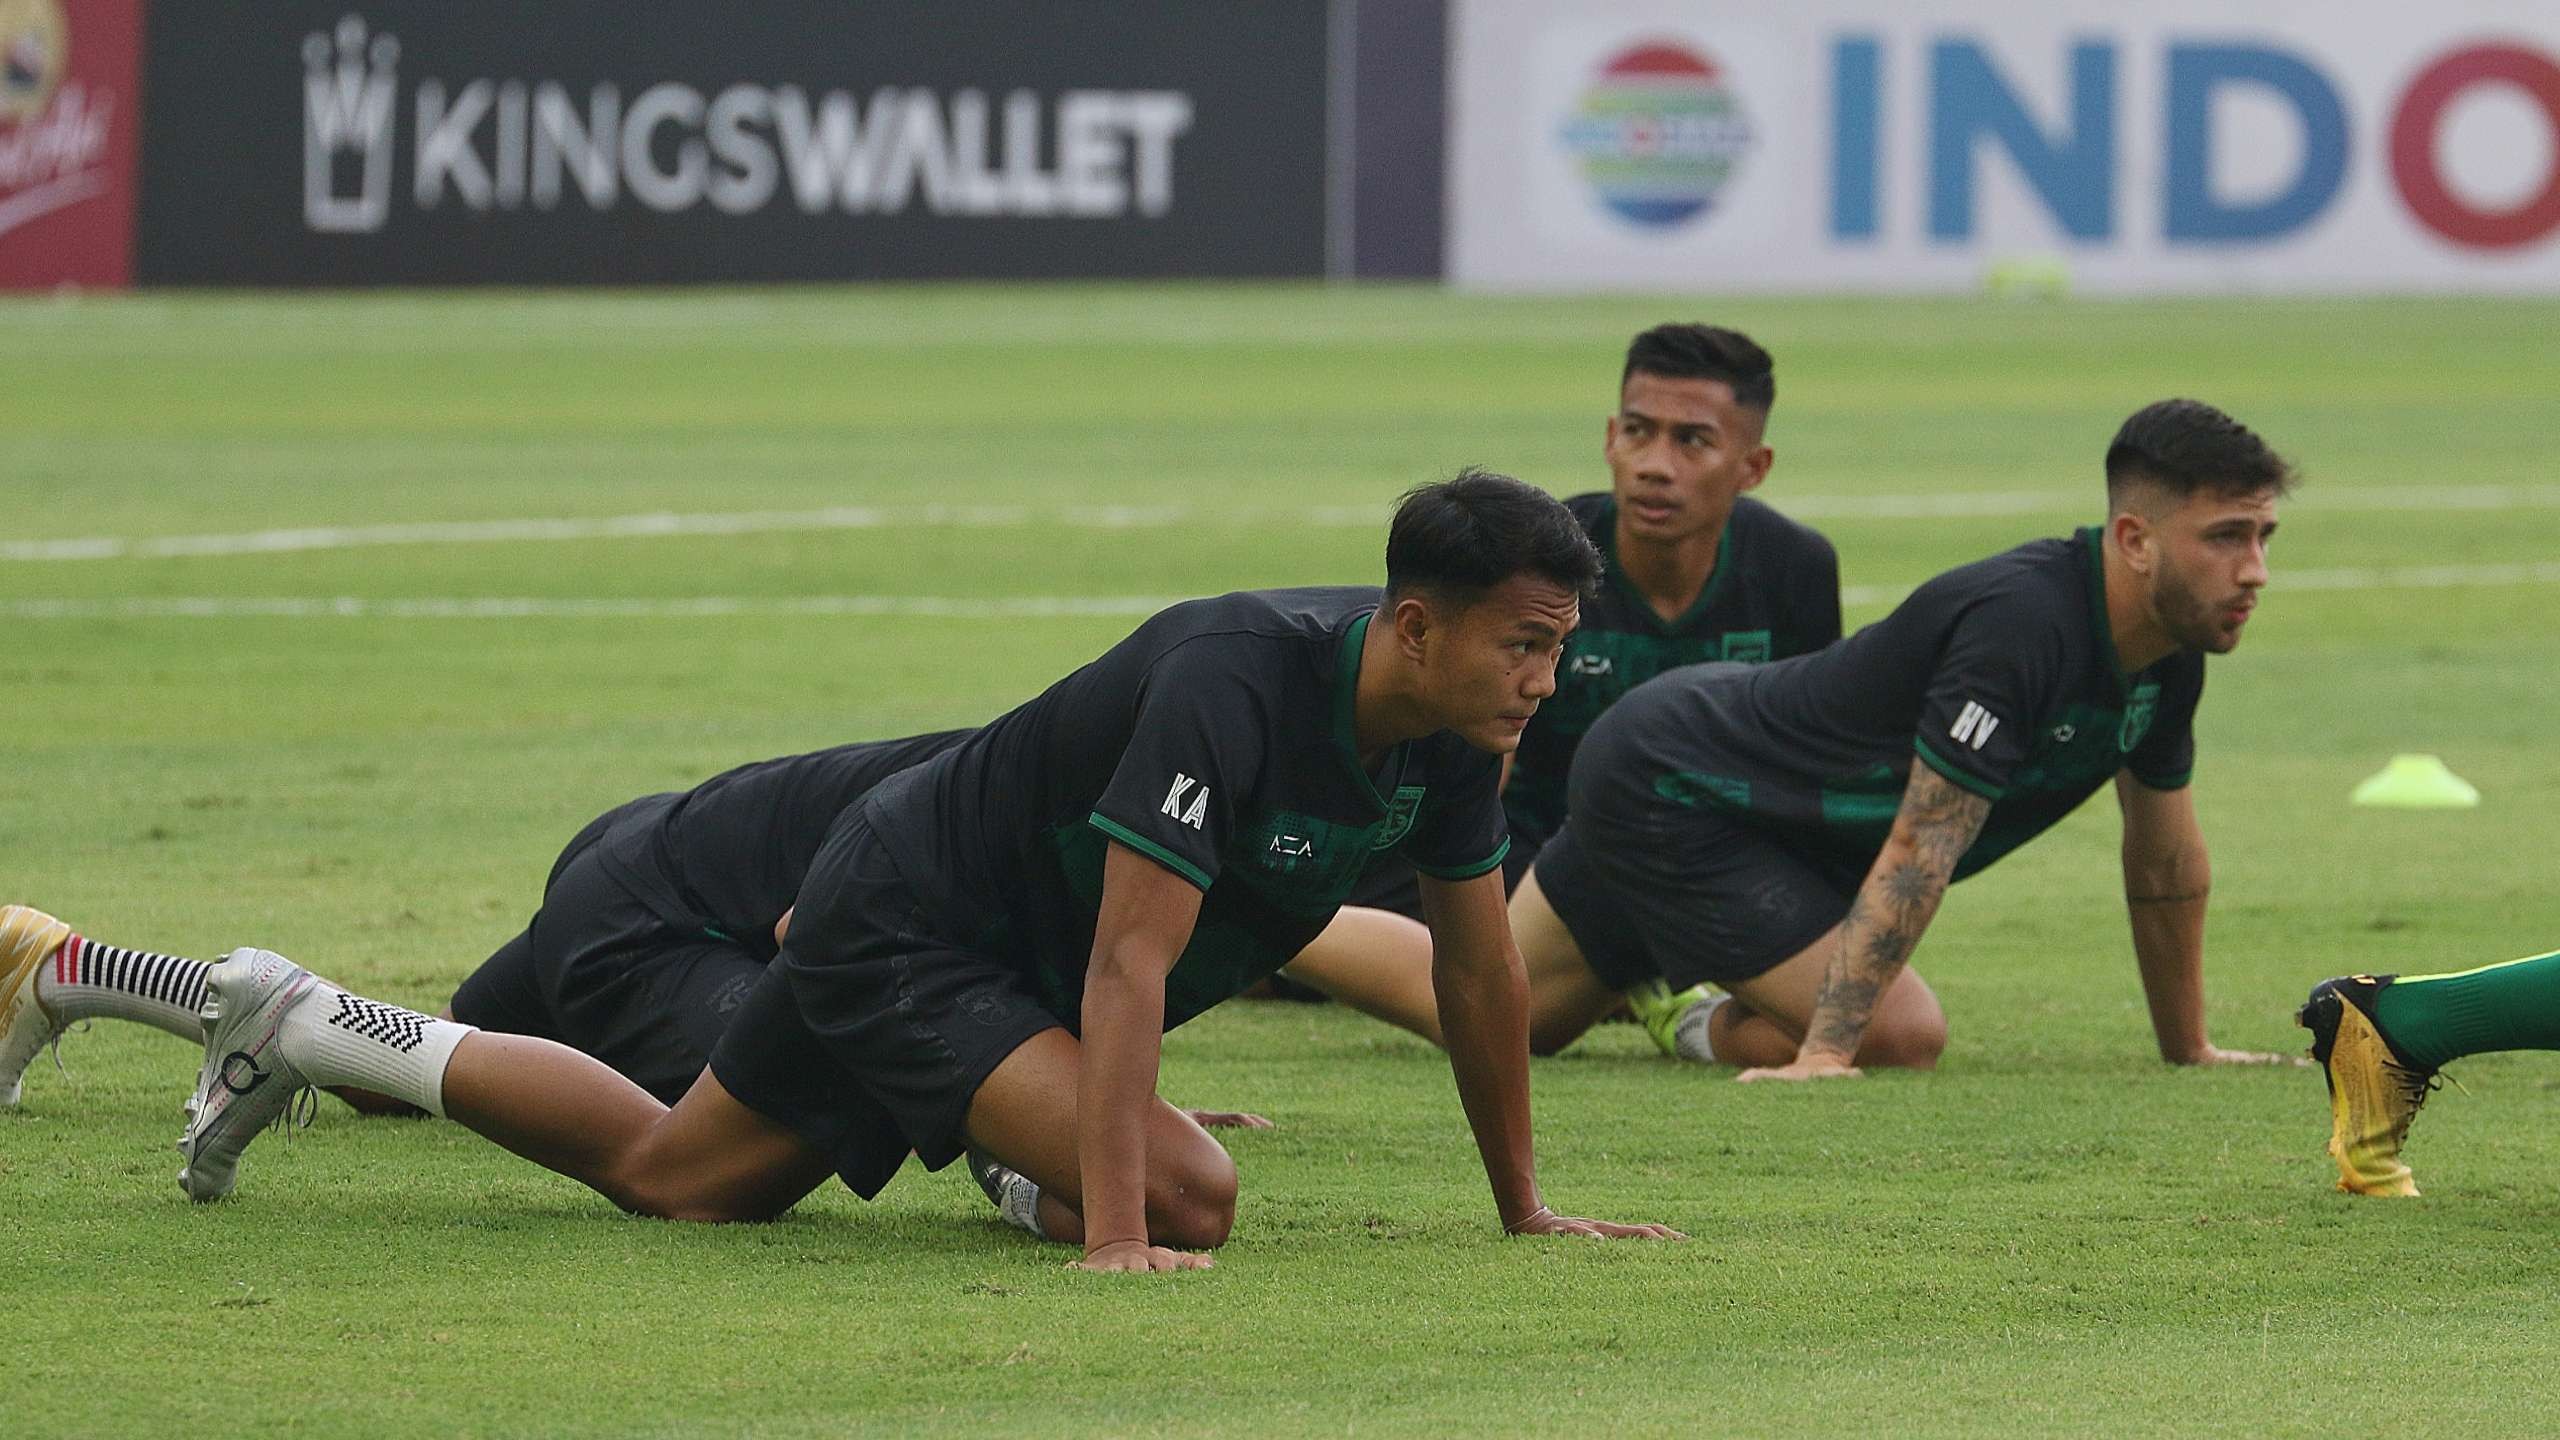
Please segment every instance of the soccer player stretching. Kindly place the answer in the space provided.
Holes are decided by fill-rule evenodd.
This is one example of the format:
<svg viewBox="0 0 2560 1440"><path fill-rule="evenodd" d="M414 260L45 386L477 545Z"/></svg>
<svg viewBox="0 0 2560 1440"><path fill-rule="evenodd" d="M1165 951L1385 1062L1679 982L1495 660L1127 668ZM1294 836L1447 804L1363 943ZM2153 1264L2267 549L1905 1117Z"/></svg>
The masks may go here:
<svg viewBox="0 0 2560 1440"><path fill-rule="evenodd" d="M1977 873L2048 828L2112 781L2124 816L2123 871L2139 967L2162 1057L2176 1063L2271 1062L2278 1057L2220 1050L2206 1039L2201 968L2209 869L2188 786L2205 655L2233 650L2267 579L2265 553L2292 470L2244 425L2200 402L2168 400L2126 420L2105 456L2108 520L2065 538L2031 543L1929 580L1885 619L1817 653L1760 666L1708 664L1672 671L1626 695L1594 723L1573 760L1566 818L1511 901L1512 924L1529 966L1532 1047L1543 1054L1569 1044L1630 991L1716 984L1728 994L1645 1006L1656 1041L1685 1060L1746 1066L1745 1080L1857 1075L1862 1065L1932 1066L1945 1046L1945 1017L1906 964L1950 883ZM1401 949L1372 961L1414 973L1426 960Z"/></svg>
<svg viewBox="0 0 2560 1440"><path fill-rule="evenodd" d="M1606 417L1603 452L1612 487L1564 501L1603 553L1607 568L1557 674L1557 693L1541 706L1513 754L1503 796L1513 844L1504 866L1507 886L1516 886L1567 812L1567 780L1575 750L1601 714L1639 685L1670 669L1708 661L1761 662L1817 651L1842 635L1837 556L1825 537L1751 497L1769 475L1775 456L1764 435L1777 392L1770 353L1739 331L1700 324L1663 324L1634 336L1624 358L1615 409ZM1411 866L1385 856L1362 881L1333 925L1283 973L1374 1014L1440 1039L1425 973L1416 966L1375 966L1370 956L1396 946L1418 954L1427 945Z"/></svg>
<svg viewBox="0 0 2560 1440"><path fill-rule="evenodd" d="M199 1199L228 1193L245 1145L308 1084L358 1086L446 1116L643 1214L714 1222L777 1216L831 1174L874 1196L913 1151L932 1167L983 1150L1015 1217L1053 1239L1082 1244L1088 1270L1196 1268L1232 1228L1237 1190L1232 1160L1192 1120L1154 1096L1161 1033L1274 971L1323 928L1374 851L1400 847L1419 869L1453 1071L1508 1232L1661 1237L1669 1230L1560 1217L1539 1196L1529 1135L1524 984L1502 905L1499 764L1544 696L1599 559L1563 505L1516 480L1474 472L1407 496L1388 537L1388 587L1244 593L1174 606L1098 659L941 755L884 783L839 816L800 889L780 956L737 1011L700 1080L671 1108L593 1058L537 1037L494 1034L350 995L268 951L238 950L211 973L207 1048L181 1183Z"/></svg>

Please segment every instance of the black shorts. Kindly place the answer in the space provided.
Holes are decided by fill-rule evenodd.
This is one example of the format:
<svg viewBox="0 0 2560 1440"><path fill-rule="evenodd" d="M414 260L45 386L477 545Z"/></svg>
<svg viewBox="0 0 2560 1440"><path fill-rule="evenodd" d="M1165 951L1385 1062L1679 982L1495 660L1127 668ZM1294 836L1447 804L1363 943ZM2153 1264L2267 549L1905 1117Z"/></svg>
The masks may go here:
<svg viewBox="0 0 2560 1440"><path fill-rule="evenodd" d="M1421 917L1417 872L1399 853L1380 856L1362 874L1343 904L1391 911L1420 921ZM1502 864L1505 892L1510 894L1528 872L1540 848L1537 842L1515 832Z"/></svg>
<svg viewBox="0 0 2560 1440"><path fill-rule="evenodd" d="M1033 1036L1066 1023L1034 998L1027 978L938 934L858 804L846 811L817 855L799 895L788 943L711 1055L710 1070L737 1101L788 1128L828 1158L848 1186L868 1199L886 1185L911 1149L933 1170L949 1163L964 1151L966 1114L978 1088L1002 1061Z"/></svg>
<svg viewBox="0 0 2560 1440"><path fill-rule="evenodd" d="M657 823L667 797L652 796L618 808L590 823L564 850L547 884L541 907L524 932L506 943L459 986L450 1006L455 1019L488 1030L551 1039L593 1056L670 1105L700 1077L713 1047L766 969L765 957L701 925L684 923L675 904L649 904L607 870L597 843L619 827Z"/></svg>
<svg viewBox="0 0 2560 1440"><path fill-rule="evenodd" d="M1845 916L1856 886L1768 837L1719 814L1663 802L1641 816L1586 814L1579 805L1540 853L1535 869L1541 891L1601 981L1622 990L1657 977L1677 991L1702 982L1729 985L1756 977L1804 950Z"/></svg>

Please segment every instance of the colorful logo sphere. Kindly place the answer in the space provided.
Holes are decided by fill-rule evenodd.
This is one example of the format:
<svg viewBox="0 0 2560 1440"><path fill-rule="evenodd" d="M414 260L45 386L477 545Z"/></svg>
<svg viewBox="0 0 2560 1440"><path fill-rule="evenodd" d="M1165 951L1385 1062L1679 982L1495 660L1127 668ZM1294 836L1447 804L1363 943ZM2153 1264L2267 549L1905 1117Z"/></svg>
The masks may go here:
<svg viewBox="0 0 2560 1440"><path fill-rule="evenodd" d="M1601 69L1558 134L1600 201L1614 214L1649 230L1675 227L1709 212L1754 139L1738 98L1713 59L1682 45L1657 41L1637 45L1614 56Z"/></svg>
<svg viewBox="0 0 2560 1440"><path fill-rule="evenodd" d="M59 0L0 0L0 123L24 122L41 114L61 80L67 63L68 28Z"/></svg>

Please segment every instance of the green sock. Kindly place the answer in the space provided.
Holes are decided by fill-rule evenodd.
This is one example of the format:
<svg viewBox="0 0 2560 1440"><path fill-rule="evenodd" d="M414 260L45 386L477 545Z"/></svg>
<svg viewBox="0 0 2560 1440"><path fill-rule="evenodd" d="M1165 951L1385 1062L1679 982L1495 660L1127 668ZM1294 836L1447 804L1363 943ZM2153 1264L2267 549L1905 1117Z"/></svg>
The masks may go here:
<svg viewBox="0 0 2560 1440"><path fill-rule="evenodd" d="M2374 1015L2387 1039L2410 1060L2430 1069L2462 1056L2491 1051L2525 1049L2560 1049L2560 951L2459 973L2400 978L2378 993Z"/></svg>

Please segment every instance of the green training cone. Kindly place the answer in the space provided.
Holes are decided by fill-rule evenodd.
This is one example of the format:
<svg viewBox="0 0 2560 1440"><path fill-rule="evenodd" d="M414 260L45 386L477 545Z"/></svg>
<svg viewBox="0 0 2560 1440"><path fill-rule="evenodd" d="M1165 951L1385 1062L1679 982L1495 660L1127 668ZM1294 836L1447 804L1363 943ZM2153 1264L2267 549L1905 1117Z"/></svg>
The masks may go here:
<svg viewBox="0 0 2560 1440"><path fill-rule="evenodd" d="M2442 809L2471 808L2480 804L2479 790L2453 773L2438 756L2427 754L2403 754L2394 756L2381 771L2360 783L2352 793L2351 802L2357 806Z"/></svg>

